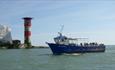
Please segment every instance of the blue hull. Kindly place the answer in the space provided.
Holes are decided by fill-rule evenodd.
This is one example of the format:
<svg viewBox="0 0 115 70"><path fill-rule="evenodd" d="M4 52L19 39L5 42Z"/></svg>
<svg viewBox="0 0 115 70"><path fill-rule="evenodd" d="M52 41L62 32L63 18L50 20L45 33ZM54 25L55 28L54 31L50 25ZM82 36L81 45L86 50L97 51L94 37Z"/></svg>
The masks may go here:
<svg viewBox="0 0 115 70"><path fill-rule="evenodd" d="M104 45L94 46L84 46L70 45L63 45L52 43L48 43L48 44L51 49L53 53L53 54L57 54L68 53L82 53L95 52L104 52L105 50L105 46Z"/></svg>

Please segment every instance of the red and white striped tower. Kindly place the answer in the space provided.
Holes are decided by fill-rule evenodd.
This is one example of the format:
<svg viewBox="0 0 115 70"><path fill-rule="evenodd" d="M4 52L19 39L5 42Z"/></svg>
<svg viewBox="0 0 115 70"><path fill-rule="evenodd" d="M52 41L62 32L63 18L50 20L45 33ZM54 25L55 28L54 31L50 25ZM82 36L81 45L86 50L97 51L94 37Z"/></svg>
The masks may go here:
<svg viewBox="0 0 115 70"><path fill-rule="evenodd" d="M25 17L23 18L24 20L24 28L25 26L24 31L24 47L27 48L31 48L32 47L30 39L31 33L30 29L31 25L31 19L33 18L29 17Z"/></svg>

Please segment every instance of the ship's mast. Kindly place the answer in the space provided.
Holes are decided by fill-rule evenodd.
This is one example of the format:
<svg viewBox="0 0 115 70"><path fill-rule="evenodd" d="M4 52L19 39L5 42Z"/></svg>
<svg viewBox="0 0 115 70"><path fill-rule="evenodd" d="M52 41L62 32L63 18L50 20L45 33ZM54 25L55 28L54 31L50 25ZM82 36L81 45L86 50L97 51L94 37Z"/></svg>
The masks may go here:
<svg viewBox="0 0 115 70"><path fill-rule="evenodd" d="M60 30L61 31L57 33L61 36L62 36L62 32L64 27L64 25L62 25Z"/></svg>
<svg viewBox="0 0 115 70"><path fill-rule="evenodd" d="M65 25L62 25L60 31L60 33L62 33L64 26Z"/></svg>

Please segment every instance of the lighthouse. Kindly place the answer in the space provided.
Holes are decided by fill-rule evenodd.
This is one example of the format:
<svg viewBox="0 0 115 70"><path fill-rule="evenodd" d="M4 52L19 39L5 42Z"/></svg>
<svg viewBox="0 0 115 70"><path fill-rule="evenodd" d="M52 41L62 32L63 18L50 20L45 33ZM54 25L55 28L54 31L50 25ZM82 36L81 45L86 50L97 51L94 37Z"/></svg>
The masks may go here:
<svg viewBox="0 0 115 70"><path fill-rule="evenodd" d="M25 17L23 18L24 20L24 47L27 48L32 48L31 42L30 39L31 33L30 29L31 25L31 19L33 18L29 17Z"/></svg>

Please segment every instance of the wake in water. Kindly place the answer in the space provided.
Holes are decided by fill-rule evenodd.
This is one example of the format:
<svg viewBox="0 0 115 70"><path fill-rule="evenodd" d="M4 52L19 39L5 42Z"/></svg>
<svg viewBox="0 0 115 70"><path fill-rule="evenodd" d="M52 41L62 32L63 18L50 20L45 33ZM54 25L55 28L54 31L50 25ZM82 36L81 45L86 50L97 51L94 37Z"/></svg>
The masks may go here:
<svg viewBox="0 0 115 70"><path fill-rule="evenodd" d="M83 53L74 53L70 54L64 53L64 55L71 55L78 56L82 54Z"/></svg>

